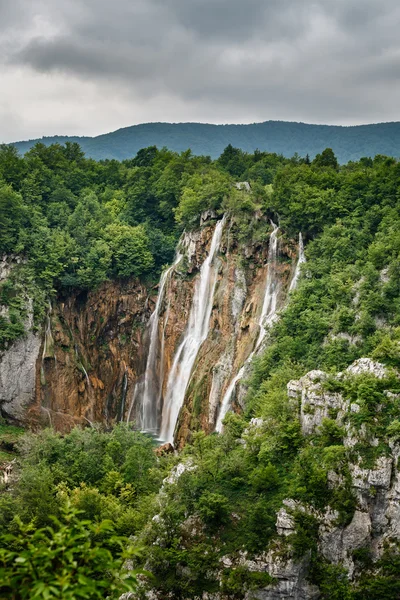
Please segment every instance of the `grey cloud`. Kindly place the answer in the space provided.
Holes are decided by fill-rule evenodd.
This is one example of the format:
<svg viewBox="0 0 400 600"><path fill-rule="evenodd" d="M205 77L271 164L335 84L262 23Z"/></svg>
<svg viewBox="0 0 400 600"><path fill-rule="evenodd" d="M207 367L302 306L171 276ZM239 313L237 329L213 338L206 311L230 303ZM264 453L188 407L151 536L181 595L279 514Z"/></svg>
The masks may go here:
<svg viewBox="0 0 400 600"><path fill-rule="evenodd" d="M39 74L53 74L92 83L102 94L111 91L135 102L160 101L158 120L162 120L166 103L169 109L177 100L193 107L193 121L200 104L207 108L209 120L225 106L228 115L248 115L250 120L274 118L316 121L386 120L394 117L396 103L400 104L399 73L399 37L400 13L396 0L209 0L99 0L16 0L0 0L0 51L7 68L24 68ZM19 44L1 45L11 27L18 33ZM33 26L34 17L45 19L50 25L38 34ZM175 120L182 120L177 112Z"/></svg>

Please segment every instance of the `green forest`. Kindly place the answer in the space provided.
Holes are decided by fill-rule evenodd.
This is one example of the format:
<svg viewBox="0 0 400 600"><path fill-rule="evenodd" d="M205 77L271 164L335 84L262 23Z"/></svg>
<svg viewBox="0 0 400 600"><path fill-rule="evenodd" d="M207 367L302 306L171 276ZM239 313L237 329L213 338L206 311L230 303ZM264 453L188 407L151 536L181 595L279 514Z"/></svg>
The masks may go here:
<svg viewBox="0 0 400 600"><path fill-rule="evenodd" d="M150 438L121 424L106 432L102 427L75 429L65 436L48 429L38 433L14 431L0 424L0 441L12 434L18 477L11 488L0 492L0 599L115 598L131 590L144 599L147 588L155 588L162 598L200 598L204 592L221 592L234 599L274 582L268 574L225 565L218 581L214 575L223 556L247 552L250 558L274 543L276 513L288 497L322 512L328 506L337 511L339 525L351 522L356 505L347 463L355 451L369 468L400 439L400 182L400 162L382 154L341 165L330 147L311 158L255 151L251 154L229 145L217 159L148 146L124 161L87 159L77 142L47 146L39 142L21 157L13 146L0 147L0 251L21 259L0 288L0 303L8 308L8 316L0 316L0 348L6 348L24 333L27 295L34 298L35 327L42 326L48 300L74 289L91 290L107 280L135 277L152 286L173 257L182 230L198 227L200 212L208 209L231 214L242 237L249 235L250 217L257 209L280 224L282 235L289 240L303 233L307 258L298 287L272 330L267 348L254 362L243 414L227 414L223 434L194 433L190 443L177 455L157 456ZM322 600L387 600L400 597L400 554L389 546L378 563L372 563L368 548L360 548L355 559L362 575L350 584L344 569L326 561L319 555L317 522L312 513L299 511L294 515L296 528L282 551L296 559L309 555L311 582L319 587ZM332 414L312 437L302 435L297 408L287 399L286 384L313 369L323 369L330 375L325 386L360 406L353 425L371 432L378 444L361 440L352 450L343 445L344 432ZM383 380L362 374L342 381L336 375L360 357L369 357L388 366ZM251 193L236 190L235 182L250 181ZM262 430L249 426L253 417L263 418ZM339 483L334 488L328 484L331 471L337 474ZM184 472L172 482L178 463L186 465Z"/></svg>
<svg viewBox="0 0 400 600"><path fill-rule="evenodd" d="M253 154L255 147L265 152L281 154L289 159L296 153L304 156L308 153L313 158L327 147L333 149L340 163L344 164L351 160L358 160L364 156L374 156L378 154L399 157L400 137L400 122L393 122L351 126L321 125L283 121L268 121L260 123L219 125L203 123L146 123L124 128L94 137L62 136L44 137L40 139L17 142L13 145L22 153L28 152L38 141L48 146L57 143L74 142L79 143L86 156L99 160L108 159L124 160L131 157L142 148L154 145L161 147L165 146L174 151L181 152L189 148L197 155L209 155L216 160L229 144Z"/></svg>

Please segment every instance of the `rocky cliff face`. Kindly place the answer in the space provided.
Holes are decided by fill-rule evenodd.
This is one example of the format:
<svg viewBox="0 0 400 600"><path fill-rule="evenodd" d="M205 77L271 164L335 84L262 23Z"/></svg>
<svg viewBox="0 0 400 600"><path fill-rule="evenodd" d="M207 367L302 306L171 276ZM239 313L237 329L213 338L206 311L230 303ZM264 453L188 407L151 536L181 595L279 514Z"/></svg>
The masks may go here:
<svg viewBox="0 0 400 600"><path fill-rule="evenodd" d="M357 426L351 417L360 413L362 409L359 403L346 400L341 393L327 391L327 374L321 371L311 371L299 380L288 383L288 395L299 407L299 418L304 436L310 436L316 433L327 417L336 414L336 423L344 429L343 445L346 452L346 464L341 470L341 474L334 470L329 473L330 485L337 487L343 486L343 471L348 470L355 503L352 520L347 525L339 525L339 514L328 506L324 513L290 499L284 500L282 507L277 514L276 527L278 536L271 549L251 562L242 562L248 569L268 573L277 580L276 584L247 596L261 600L298 599L310 600L320 597L320 592L316 586L309 583L309 558L306 552L301 560L292 559L290 538L296 531L295 514L302 511L316 519L318 526L318 549L321 560L344 568L350 582L356 585L365 567L357 558L366 551L373 566L391 549L396 550L400 541L400 473L399 469L400 437L376 437L368 426ZM380 379L384 378L387 372L384 366L364 357L352 364L345 372L338 375L338 382L365 374ZM399 401L388 391L386 394L390 403ZM262 420L253 420L252 427L262 427Z"/></svg>
<svg viewBox="0 0 400 600"><path fill-rule="evenodd" d="M138 421L141 409L141 383L144 377L149 341L148 321L157 301L157 286L149 291L137 281L108 282L95 291L59 297L49 309L42 335L31 332L12 346L0 359L0 395L3 413L18 422L38 426L49 424L60 430L67 430L75 424L124 420ZM201 428L208 432L214 429L222 398L232 379L252 352L259 332L259 317L263 303L268 272L268 238L271 228L268 220L258 214L253 219L257 228L263 232L261 240L238 242L240 226L233 220L226 220L216 260L217 278L208 335L197 356L176 431L176 443L181 446L188 438L191 431ZM158 322L157 376L161 382L161 395L165 393L168 377L176 350L186 329L193 299L194 288L201 267L208 254L215 225L214 214L203 214L200 228L183 236L180 247L183 256L167 281ZM275 275L279 284L278 307L283 307L296 264L296 244L288 245L280 241ZM232 395L233 407L239 409L239 399Z"/></svg>
<svg viewBox="0 0 400 600"><path fill-rule="evenodd" d="M197 355L176 428L175 442L179 448L190 436L190 432L200 429L209 432L214 430L223 397L231 381L246 361L254 348L259 332L259 319L264 300L268 270L268 238L271 228L268 220L264 219L261 224L265 234L263 241L238 243L238 227L234 220L225 223L216 266L218 273L208 334ZM165 296L160 311L158 328L159 346L157 372L161 374L162 394L165 395L169 374L176 350L187 326L193 298L194 285L199 276L199 271L209 251L216 221L206 219L211 216L206 214L203 218L203 227L184 236L180 247L183 257L171 274L166 286ZM295 245L289 246L280 242L275 275L278 287L278 309L284 306L289 286L295 270L297 249ZM131 418L135 418L140 408L140 402L131 410ZM233 393L233 408L240 409L238 400ZM153 310L155 305L155 297L152 301Z"/></svg>
<svg viewBox="0 0 400 600"><path fill-rule="evenodd" d="M123 283L107 282L98 290L87 294L75 295L59 299L49 317L49 334L44 336L42 357L37 372L36 402L31 409L29 418L51 421L52 425L59 429L65 429L77 423L100 422L106 423L123 420L126 410L126 399L142 368L145 351L143 335L149 315L146 287L134 281Z"/></svg>
<svg viewBox="0 0 400 600"><path fill-rule="evenodd" d="M76 424L87 424L95 421L105 423L121 419L125 413L124 400L142 368L145 350L143 334L150 312L147 300L147 289L133 280L124 283L108 282L95 291L58 298L49 309L42 332L32 333L32 323L28 323L28 333L0 356L0 397L2 414L10 420L35 427L52 424L57 430L66 431Z"/></svg>
<svg viewBox="0 0 400 600"><path fill-rule="evenodd" d="M33 330L33 308L32 301L26 298L26 319L25 326L27 333L24 338L19 339L6 350L0 353L0 415L12 422L20 423L25 420L27 409L34 399L35 394L36 366L40 351L41 343L41 334ZM14 268L23 262L20 257L12 255L0 257L0 283L5 283ZM9 318L9 308L0 304L0 317Z"/></svg>

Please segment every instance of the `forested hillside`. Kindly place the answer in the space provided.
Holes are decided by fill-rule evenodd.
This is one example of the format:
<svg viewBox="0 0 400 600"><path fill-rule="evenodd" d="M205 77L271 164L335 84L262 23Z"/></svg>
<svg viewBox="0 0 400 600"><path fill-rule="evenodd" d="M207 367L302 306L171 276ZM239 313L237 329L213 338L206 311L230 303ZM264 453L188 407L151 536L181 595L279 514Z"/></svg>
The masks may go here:
<svg viewBox="0 0 400 600"><path fill-rule="evenodd" d="M180 453L155 452L153 439L122 423L107 431L98 423L63 435L54 431L28 432L12 444L15 460L11 480L4 479L0 493L0 598L117 598L126 591L126 599L153 597L161 599L296 598L330 600L387 600L400 597L399 459L400 447L400 162L381 155L340 166L331 148L321 151L313 160L258 151L251 155L229 145L217 160L149 147L123 162L87 159L77 144L35 146L22 157L11 147L0 148L0 250L19 263L1 283L1 343L4 350L23 334L27 316L27 296L33 298L35 326L42 327L48 301L78 290L93 290L106 280L121 281L131 277L153 287L165 265L173 260L175 246L182 230L197 231L201 212L211 209L215 219L229 215L230 234L238 248L238 263L256 265L248 244L256 239L258 253L271 242L269 218L278 223L283 247L303 233L306 263L302 265L299 283L267 333L266 342L254 361L242 409L227 413L222 433L190 432L188 443ZM139 579L123 570L123 565L147 570ZM252 189L245 193L233 184L249 181ZM229 252L229 247L220 250L222 261Z"/></svg>
<svg viewBox="0 0 400 600"><path fill-rule="evenodd" d="M302 156L309 155L312 159L326 147L332 148L342 165L350 160L358 160L364 156L372 157L378 154L400 157L400 123L395 122L356 126L330 126L278 121L268 121L246 125L217 125L197 123L152 123L137 125L94 137L72 137L58 136L14 143L17 149L23 153L29 150L38 140L47 145L55 143L78 142L87 156L97 160L106 159L124 160L133 157L139 149L152 145L178 152L190 149L195 155L208 155L215 159L220 155L225 147L229 144L250 153L256 150L277 153L289 158L296 153Z"/></svg>

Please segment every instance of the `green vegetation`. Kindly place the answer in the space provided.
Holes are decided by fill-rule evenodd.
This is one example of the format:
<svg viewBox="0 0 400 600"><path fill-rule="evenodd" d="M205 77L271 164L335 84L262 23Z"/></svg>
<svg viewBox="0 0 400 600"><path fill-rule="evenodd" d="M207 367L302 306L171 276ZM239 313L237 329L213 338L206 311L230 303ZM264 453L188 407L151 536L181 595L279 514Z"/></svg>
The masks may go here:
<svg viewBox="0 0 400 600"><path fill-rule="evenodd" d="M0 536L0 593L2 597L14 600L56 598L67 600L104 598L105 593L108 598L117 598L123 592L136 590L136 578L133 572L124 571L123 566L125 560L132 557L135 552L124 538L113 535L113 525L111 521L104 521L95 524L81 519L79 512L67 505L61 509L62 515L61 520L54 517L52 526L37 530L32 524L25 525L20 519L15 519L15 532Z"/></svg>
<svg viewBox="0 0 400 600"><path fill-rule="evenodd" d="M42 323L49 300L61 290L65 293L74 288L92 289L108 279L135 277L153 283L157 280L163 267L172 261L178 239L184 227L197 226L200 211L211 208L221 212L227 209L234 213L252 212L265 194L261 182L271 181L279 165L288 162L281 157L260 152L249 156L230 147L214 165L209 157L195 157L188 151L179 154L151 147L140 150L136 157L122 162L107 160L99 162L86 158L77 143L66 142L65 146L36 144L22 158L12 146L0 146L0 253L9 256L9 265L13 267L8 277L0 286L0 303L4 308L0 317L0 349L5 348L24 333L25 325L33 313L35 327ZM259 181L254 202L249 195L234 188L234 176L238 174ZM233 152L236 157L235 168L225 159Z"/></svg>
<svg viewBox="0 0 400 600"><path fill-rule="evenodd" d="M18 442L24 433L24 429L19 427L12 426L0 423L0 466L9 462L16 457L16 451Z"/></svg>
<svg viewBox="0 0 400 600"><path fill-rule="evenodd" d="M351 584L343 567L324 562L318 551L318 516L329 508L336 511L335 525L349 525L357 505L352 489L349 461L371 469L378 457L388 455L392 443L400 440L400 386L397 374L400 367L400 162L381 156L339 166L332 149L321 150L314 160L256 152L251 155L229 145L217 160L145 147L131 160L95 162L85 158L76 144L35 147L22 158L5 146L0 152L0 202L2 251L23 256L1 288L1 303L9 310L0 322L3 346L19 336L28 315L27 298L33 295L36 324L43 320L47 298L61 290L97 287L104 279L134 276L152 282L171 258L182 228L198 227L198 214L207 209L233 216L236 239L265 241L265 226L252 219L255 209L279 222L285 242L303 232L307 258L298 287L272 330L267 350L255 361L243 415L227 414L223 435L194 433L180 456L156 456L151 439L121 425L108 432L98 429L74 430L64 437L51 431L25 435L18 444L17 479L11 488L0 495L0 525L6 535L1 540L3 579L8 588L48 584L43 565L54 564L58 544L71 545L70 530L78 536L77 557L67 555L56 569L67 576L72 599L79 573L70 574L71 561L77 561L83 577L94 581L82 597L99 597L107 588L109 595L123 585L121 537L134 536L141 553L133 558L134 567L150 569L153 579L143 577L142 586L156 587L161 597L192 598L222 590L232 598L243 598L247 591L274 583L268 575L253 572L242 563L273 546L282 557L310 558L310 580L319 586L323 599L350 600L397 597L399 593L398 555L392 547L376 565L362 549L356 552L357 581ZM340 420L333 410L312 435L303 436L296 402L287 398L286 383L318 367L331 375L322 382L325 392L338 392L356 408ZM337 374L363 355L384 363L389 369L382 380L367 374L337 378ZM276 514L286 497L295 501L293 534L276 541ZM173 483L163 482L180 460L187 468ZM343 444L347 427L358 435L358 442L350 449ZM250 180L252 193L236 190L234 182ZM196 399L194 421L200 420L201 406ZM89 563L82 548L94 549ZM104 556L111 565L104 576ZM56 598L58 592L50 591L46 597ZM32 564L39 576L33 581ZM262 419L250 425L251 417Z"/></svg>
<svg viewBox="0 0 400 600"><path fill-rule="evenodd" d="M49 430L24 436L18 444L18 474L10 492L0 494L0 598L26 599L59 598L74 600L78 598L118 598L122 592L136 589L135 573L123 571L125 560L134 558L138 553L127 538L138 531L153 511L155 493L159 488L167 463L166 459L157 462L151 440L120 425L109 434L91 429L77 430L64 437ZM21 433L17 428L2 427L0 433L2 440Z"/></svg>

